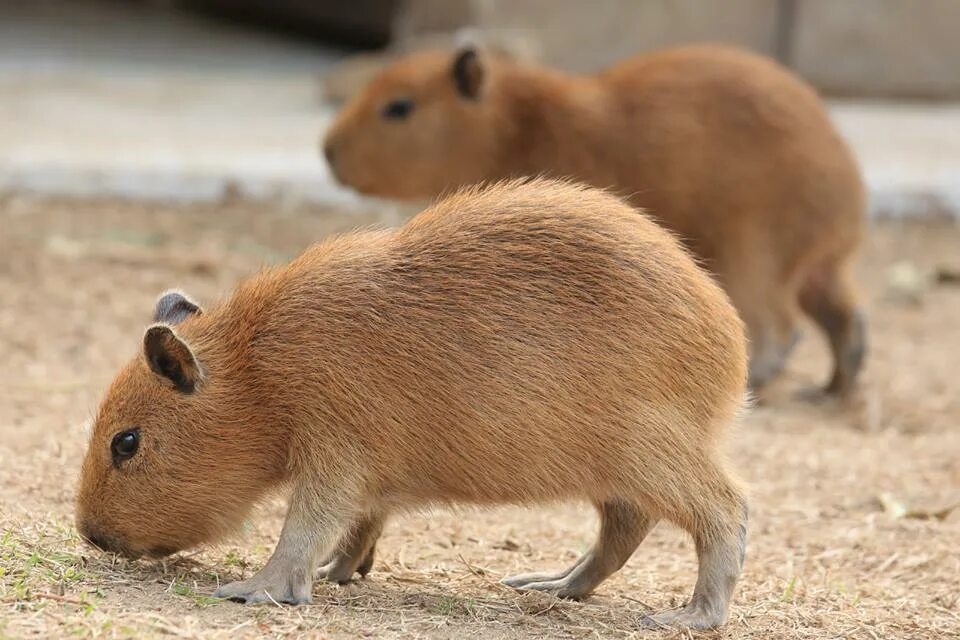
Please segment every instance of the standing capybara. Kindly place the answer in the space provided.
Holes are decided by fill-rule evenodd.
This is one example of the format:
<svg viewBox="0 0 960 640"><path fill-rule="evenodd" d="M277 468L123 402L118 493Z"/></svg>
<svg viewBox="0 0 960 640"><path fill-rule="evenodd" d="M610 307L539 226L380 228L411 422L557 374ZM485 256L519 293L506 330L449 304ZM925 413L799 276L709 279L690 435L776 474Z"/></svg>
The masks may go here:
<svg viewBox="0 0 960 640"><path fill-rule="evenodd" d="M399 230L361 232L319 243L289 265L245 281L222 305L205 312L177 292L161 297L139 355L119 373L99 411L80 478L76 519L80 533L99 547L132 556L168 554L215 538L236 527L254 503L273 487L291 487L289 510L278 546L266 566L252 578L220 587L216 595L246 602L309 602L315 566L322 552L334 548L318 575L337 582L368 571L385 518L392 512L442 503L527 504L564 499L589 499L600 513L600 535L593 548L565 572L510 577L507 585L581 598L621 567L659 519L670 520L693 534L699 558L699 577L689 605L654 617L655 622L708 628L723 623L741 569L746 533L746 502L719 449L723 434L740 409L747 383L746 345L741 321L722 291L669 234L634 209L602 191L547 180L464 191L419 214Z"/></svg>
<svg viewBox="0 0 960 640"><path fill-rule="evenodd" d="M851 279L850 266L863 234L865 197L857 165L812 88L773 61L734 49L716 46L690 46L637 57L592 76L575 76L466 49L456 53L432 52L412 55L385 70L342 112L326 134L323 149L333 172L341 182L369 195L406 199L429 197L462 185L522 175L569 177L603 188L613 188L675 232L720 280L746 323L751 344L750 386L757 389L778 373L797 340L798 306L824 330L833 352L834 372L826 390L837 394L851 389L865 355L865 323Z"/></svg>

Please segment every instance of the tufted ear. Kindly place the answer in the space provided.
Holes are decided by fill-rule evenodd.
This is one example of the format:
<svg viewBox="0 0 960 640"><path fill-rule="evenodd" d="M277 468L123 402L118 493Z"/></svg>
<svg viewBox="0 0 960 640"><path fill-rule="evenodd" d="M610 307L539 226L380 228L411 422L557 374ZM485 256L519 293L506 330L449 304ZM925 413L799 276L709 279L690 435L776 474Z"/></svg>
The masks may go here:
<svg viewBox="0 0 960 640"><path fill-rule="evenodd" d="M470 44L459 49L455 56L452 68L452 75L458 91L465 98L475 100L479 98L484 83L484 68L477 49Z"/></svg>
<svg viewBox="0 0 960 640"><path fill-rule="evenodd" d="M202 314L202 309L185 295L181 292L176 290L171 290L164 293L157 301L154 313L153 322L175 325L180 323L193 315L198 315Z"/></svg>
<svg viewBox="0 0 960 640"><path fill-rule="evenodd" d="M144 356L151 370L156 374L170 381L177 390L183 393L192 393L200 382L201 372L199 365L191 349L183 340L178 337L170 326L162 324L155 324L147 329L143 339Z"/></svg>

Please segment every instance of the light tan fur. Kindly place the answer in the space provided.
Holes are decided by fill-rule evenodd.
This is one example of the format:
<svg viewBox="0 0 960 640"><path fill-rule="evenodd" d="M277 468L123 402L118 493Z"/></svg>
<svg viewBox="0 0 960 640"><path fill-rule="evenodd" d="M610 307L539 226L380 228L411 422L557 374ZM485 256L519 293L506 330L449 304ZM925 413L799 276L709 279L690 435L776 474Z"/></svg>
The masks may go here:
<svg viewBox="0 0 960 640"><path fill-rule="evenodd" d="M404 200L431 197L463 185L524 175L569 177L602 188L612 188L676 233L720 280L747 324L751 345L751 387L760 388L780 371L798 336L796 325L802 310L827 334L834 355L834 372L826 390L840 394L852 388L866 352L865 324L849 269L863 236L865 199L859 171L848 148L831 123L814 89L772 60L724 46L701 45L676 48L636 57L591 76L575 76L527 63L479 53L435 51L411 55L386 70L344 108L326 134L323 145L334 174L345 184L365 193ZM399 98L414 105L406 118L385 118L384 107Z"/></svg>
<svg viewBox="0 0 960 640"><path fill-rule="evenodd" d="M217 595L247 601L309 602L313 571L322 552L331 550L317 576L340 582L369 570L377 538L389 513L438 504L529 504L572 499L590 500L601 514L601 532L595 547L566 572L511 578L507 584L579 599L622 565L658 519L670 520L693 534L700 557L700 576L690 606L656 621L706 627L722 624L742 562L747 517L743 493L728 472L719 447L744 398L747 369L743 325L723 292L667 231L612 195L565 183L539 180L468 189L424 211L397 230L367 231L330 239L308 250L287 266L265 272L243 284L223 303L204 313L174 292L161 299L141 355L128 364L109 390L97 417L81 476L77 501L77 528L97 545L133 556L166 554L232 531L266 490L286 485L291 493L289 511L276 552L259 575L221 588ZM115 465L110 446L117 433L139 428L139 452ZM173 328L161 321L193 312Z"/></svg>

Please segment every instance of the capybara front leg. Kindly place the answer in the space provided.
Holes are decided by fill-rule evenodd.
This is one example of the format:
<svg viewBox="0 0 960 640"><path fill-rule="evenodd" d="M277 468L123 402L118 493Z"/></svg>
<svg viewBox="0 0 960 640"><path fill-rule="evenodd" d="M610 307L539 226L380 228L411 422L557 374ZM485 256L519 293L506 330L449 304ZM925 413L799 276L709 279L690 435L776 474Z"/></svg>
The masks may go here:
<svg viewBox="0 0 960 640"><path fill-rule="evenodd" d="M249 579L222 585L213 596L247 604L269 603L308 604L312 599L313 572L319 552L331 541L346 518L328 505L317 503L317 495L305 485L295 488L277 547L263 569Z"/></svg>
<svg viewBox="0 0 960 640"><path fill-rule="evenodd" d="M363 577L371 570L374 559L376 543L382 531L384 523L384 517L380 514L367 514L357 521L343 537L334 551L318 569L315 574L316 579L325 579L331 582L342 584L350 581L355 573Z"/></svg>

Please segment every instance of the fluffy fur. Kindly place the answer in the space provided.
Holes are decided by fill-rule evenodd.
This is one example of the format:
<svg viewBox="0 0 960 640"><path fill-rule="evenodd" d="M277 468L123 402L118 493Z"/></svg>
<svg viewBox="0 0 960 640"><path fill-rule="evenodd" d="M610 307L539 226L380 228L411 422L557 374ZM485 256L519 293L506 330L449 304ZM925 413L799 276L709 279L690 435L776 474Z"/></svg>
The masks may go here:
<svg viewBox="0 0 960 640"><path fill-rule="evenodd" d="M570 177L601 188L613 188L676 233L718 277L747 324L751 345L751 387L760 388L780 371L797 338L797 320L803 311L825 332L833 352L834 373L826 389L839 394L853 387L866 349L864 320L849 269L863 235L865 199L858 168L811 86L769 59L727 47L702 45L682 47L636 57L591 76L573 76L525 63L466 51L416 53L387 69L344 109L326 134L324 147L334 174L345 184L367 194L415 200L477 182L527 175ZM404 119L385 117L384 106L397 98L411 101L414 107Z"/></svg>
<svg viewBox="0 0 960 640"><path fill-rule="evenodd" d="M565 573L513 577L507 584L581 598L626 561L652 525L664 518L692 533L700 556L700 577L690 605L657 621L705 627L722 623L742 560L746 522L745 499L719 451L723 433L735 418L746 390L746 350L742 324L724 293L668 233L619 199L597 190L537 179L463 191L421 213L399 229L356 233L321 242L288 265L243 282L229 299L207 311L165 295L160 307L195 310L177 326L159 324L147 331L146 355L134 359L113 383L99 411L80 479L76 521L81 532L101 546L130 555L169 553L214 538L234 528L265 491L284 484L291 488L291 507L276 552L261 573L247 581L224 586L217 594L245 601L309 602L311 577L321 551L333 549L317 575L341 582L370 569L374 545L388 513L433 504L528 504L571 499L590 500L601 513L601 533L595 548ZM140 428L140 451L116 465L109 451L115 433Z"/></svg>

